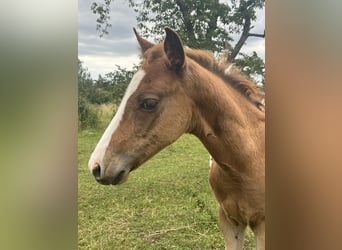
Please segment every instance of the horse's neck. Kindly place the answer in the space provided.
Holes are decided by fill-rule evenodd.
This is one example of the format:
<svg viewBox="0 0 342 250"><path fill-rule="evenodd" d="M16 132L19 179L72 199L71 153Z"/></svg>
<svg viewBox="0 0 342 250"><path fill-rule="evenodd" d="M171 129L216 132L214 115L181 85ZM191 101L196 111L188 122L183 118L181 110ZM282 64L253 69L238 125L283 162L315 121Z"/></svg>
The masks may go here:
<svg viewBox="0 0 342 250"><path fill-rule="evenodd" d="M252 165L257 164L260 158L258 154L262 154L263 146L262 138L264 129L264 124L256 117L254 108L248 100L230 86L223 82L223 80L212 74L198 74L199 81L194 82L191 96L194 102L193 115L193 124L191 133L195 134L202 142L214 158L221 166L229 168L239 168L240 171Z"/></svg>

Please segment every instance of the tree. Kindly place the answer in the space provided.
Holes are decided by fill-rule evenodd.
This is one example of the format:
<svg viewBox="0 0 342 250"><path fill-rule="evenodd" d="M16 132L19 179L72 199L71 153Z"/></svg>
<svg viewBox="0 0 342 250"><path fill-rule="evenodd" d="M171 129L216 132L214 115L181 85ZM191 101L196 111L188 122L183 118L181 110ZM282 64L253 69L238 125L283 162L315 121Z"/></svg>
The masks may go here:
<svg viewBox="0 0 342 250"><path fill-rule="evenodd" d="M100 74L97 80L92 79L87 69L83 67L82 62L78 59L78 125L80 129L91 128L96 128L99 124L100 118L100 114L95 104L112 103L119 105L127 87L133 76L137 66L130 70L125 69L118 66L111 72L107 74L103 78Z"/></svg>
<svg viewBox="0 0 342 250"><path fill-rule="evenodd" d="M123 96L128 85L133 77L135 70L136 72L137 66L134 66L132 70L128 70L116 65L116 67L113 72L106 74L106 78L109 83L110 83L111 89L109 90L112 94L111 98L114 103L118 105L123 97Z"/></svg>
<svg viewBox="0 0 342 250"><path fill-rule="evenodd" d="M90 94L93 90L94 86L93 85L93 81L91 78L90 74L87 69L83 67L82 63L78 58L78 95L84 98L89 100Z"/></svg>
<svg viewBox="0 0 342 250"><path fill-rule="evenodd" d="M110 103L112 100L112 96L111 92L112 88L111 84L106 78L99 75L97 80L95 80L94 85L93 91L90 93L89 100L91 103L96 104Z"/></svg>
<svg viewBox="0 0 342 250"><path fill-rule="evenodd" d="M232 40L227 30L228 16L226 15L230 10L229 6L219 2L218 0L192 0L188 1L178 0L163 1L157 0L146 0L140 3L134 0L129 0L130 4L138 14L137 18L138 28L142 31L142 35L147 37L151 34L157 36L157 40L161 40L164 35L164 27L169 26L176 30L182 38L184 43L191 48L199 48L214 51L219 51L223 49L225 41L230 41Z"/></svg>
<svg viewBox="0 0 342 250"><path fill-rule="evenodd" d="M177 31L186 45L193 48L197 48L206 49L218 53L225 49L229 51L227 58L229 62L235 62L241 49L249 37L254 36L264 38L265 34L256 34L251 32L254 27L252 22L256 21L256 10L264 8L265 0L231 0L224 2L217 0L171 0L167 1L157 0L127 0L129 4L137 13L137 17L138 27L141 31L143 36L147 37L153 35L156 40L161 40L164 34L164 26L170 26ZM99 15L97 22L97 29L100 33L100 36L107 33L110 26L110 5L114 0L102 0L102 4L94 2L91 7L93 13ZM230 45L232 41L231 33L239 33L240 37L235 46ZM239 65L247 57L240 54ZM252 54L249 57L255 58L257 55ZM254 60L253 63L261 62L259 60ZM247 59L246 65L252 61ZM261 72L251 72L258 75ZM251 70L254 67L250 65Z"/></svg>
<svg viewBox="0 0 342 250"><path fill-rule="evenodd" d="M242 72L255 81L253 82L260 83L262 86L265 81L265 65L262 59L258 56L256 52L253 52L252 55L244 54L245 53L240 53L241 57L235 60L235 64L240 68Z"/></svg>
<svg viewBox="0 0 342 250"><path fill-rule="evenodd" d="M93 82L87 69L82 66L82 62L78 59L78 124L79 128L83 129L89 127L96 127L99 122L99 115L97 111L90 105L89 98L94 89Z"/></svg>
<svg viewBox="0 0 342 250"><path fill-rule="evenodd" d="M133 77L134 73L138 66L134 66L132 70L128 70L117 65L112 72L108 73L104 76L99 75L97 80L93 80L90 75L87 69L82 66L82 62L78 59L78 92L79 98L82 98L90 104L96 104L111 103L119 104L122 98L129 83Z"/></svg>

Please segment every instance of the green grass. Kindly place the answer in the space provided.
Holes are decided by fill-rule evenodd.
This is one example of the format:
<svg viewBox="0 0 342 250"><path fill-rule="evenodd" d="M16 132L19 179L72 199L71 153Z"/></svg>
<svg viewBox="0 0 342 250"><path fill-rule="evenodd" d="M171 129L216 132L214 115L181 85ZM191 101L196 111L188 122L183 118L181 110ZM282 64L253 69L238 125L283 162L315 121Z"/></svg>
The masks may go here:
<svg viewBox="0 0 342 250"><path fill-rule="evenodd" d="M79 149L78 186L78 241L79 249L189 249L224 249L223 236L218 225L218 206L208 182L208 153L195 136L184 135L174 144L166 148L142 166L131 173L127 182L118 186L104 186L97 184L89 172L87 166L87 162L92 151L104 130L102 127L101 131L89 130L80 131L78 145ZM245 249L253 249L254 241L252 235L248 232Z"/></svg>

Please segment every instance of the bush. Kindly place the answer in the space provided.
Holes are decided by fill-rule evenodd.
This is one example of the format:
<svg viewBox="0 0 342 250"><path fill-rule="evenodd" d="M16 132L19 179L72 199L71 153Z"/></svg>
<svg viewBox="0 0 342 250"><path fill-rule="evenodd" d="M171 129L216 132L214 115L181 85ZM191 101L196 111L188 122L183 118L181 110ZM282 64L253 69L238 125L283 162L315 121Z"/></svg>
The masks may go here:
<svg viewBox="0 0 342 250"><path fill-rule="evenodd" d="M78 126L80 129L91 128L97 128L99 124L100 119L99 118L99 113L96 109L92 107L88 101L85 98L79 97L78 102Z"/></svg>

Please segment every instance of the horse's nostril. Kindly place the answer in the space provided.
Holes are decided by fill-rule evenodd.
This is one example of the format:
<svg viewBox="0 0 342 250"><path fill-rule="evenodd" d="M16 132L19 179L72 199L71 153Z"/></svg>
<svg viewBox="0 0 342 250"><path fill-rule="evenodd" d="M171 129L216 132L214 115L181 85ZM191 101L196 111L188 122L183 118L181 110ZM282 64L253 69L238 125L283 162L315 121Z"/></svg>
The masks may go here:
<svg viewBox="0 0 342 250"><path fill-rule="evenodd" d="M97 181L98 180L99 180L101 176L101 168L99 164L98 163L94 169L93 167L92 173Z"/></svg>

